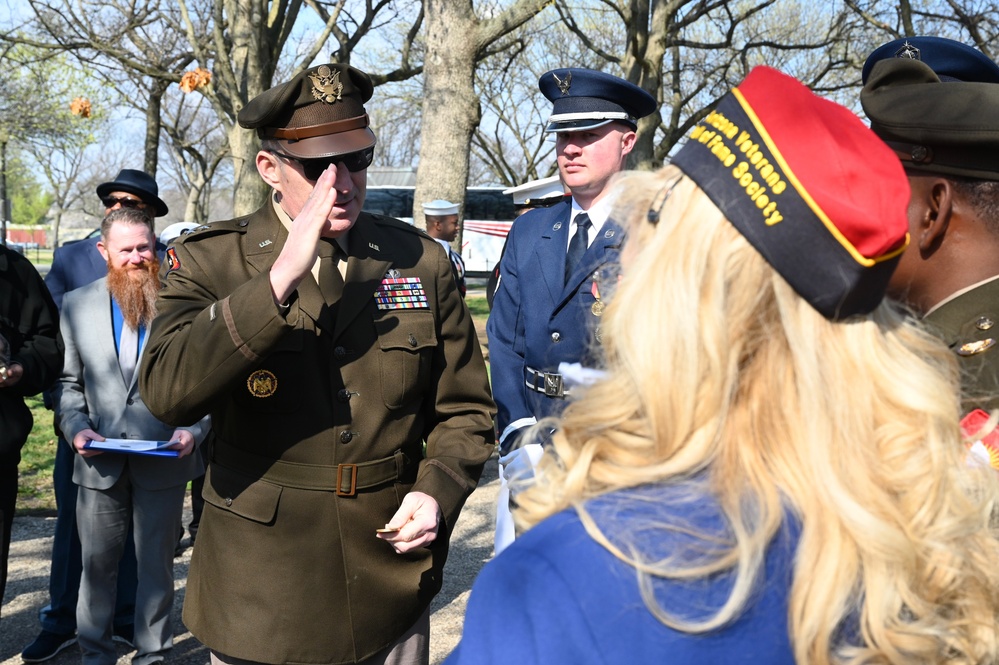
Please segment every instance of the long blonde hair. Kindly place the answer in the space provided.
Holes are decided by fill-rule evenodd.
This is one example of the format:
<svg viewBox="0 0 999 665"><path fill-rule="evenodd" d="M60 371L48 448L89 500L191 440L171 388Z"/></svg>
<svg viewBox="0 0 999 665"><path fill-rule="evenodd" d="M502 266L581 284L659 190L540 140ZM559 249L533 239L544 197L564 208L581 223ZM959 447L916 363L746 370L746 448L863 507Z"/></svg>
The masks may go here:
<svg viewBox="0 0 999 665"><path fill-rule="evenodd" d="M618 178L616 215L629 229L625 274L603 318L603 348L608 375L566 408L533 486L518 496L517 521L526 528L567 507L576 508L593 539L636 568L645 582L655 578L686 579L726 570L736 578L727 604L702 622L679 618L646 594L646 605L664 624L689 632L707 632L735 619L751 597L767 547L790 511L801 523L789 600L789 630L797 663L856 663L989 662L999 657L999 544L987 525L997 486L987 470L968 467L959 429L958 373L949 351L891 304L883 303L873 314L830 323L798 296L688 178L680 179L654 227L645 218L654 196L682 174L671 166L655 174L632 172ZM586 500L619 489L654 483L680 485L702 477L728 523L730 542L716 544L698 561L645 561L614 524L598 524L586 509ZM859 620L861 646L839 643L841 628Z"/></svg>

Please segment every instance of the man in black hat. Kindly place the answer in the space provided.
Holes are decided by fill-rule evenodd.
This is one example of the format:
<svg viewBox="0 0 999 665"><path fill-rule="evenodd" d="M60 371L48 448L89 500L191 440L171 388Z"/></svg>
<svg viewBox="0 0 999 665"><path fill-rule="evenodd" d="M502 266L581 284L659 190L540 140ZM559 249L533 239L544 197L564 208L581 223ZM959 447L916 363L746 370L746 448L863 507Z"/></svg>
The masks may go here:
<svg viewBox="0 0 999 665"><path fill-rule="evenodd" d="M41 631L21 654L23 662L41 662L49 659L77 641L76 609L82 571L81 549L76 520L77 485L72 481L74 452L56 427L57 442L53 481L57 504L57 518L54 536L49 586L50 601L39 613ZM102 278L107 274L108 266L97 247L100 237L64 245L55 250L51 269L45 277L45 283L56 304L61 309L64 294ZM105 207L105 215L122 207L135 208L145 213L150 220L168 214L168 206L159 198L157 182L150 175L140 170L122 169L114 180L97 185L96 192ZM137 577L137 567L133 541L130 535L119 567L114 631L115 639L131 644Z"/></svg>
<svg viewBox="0 0 999 665"><path fill-rule="evenodd" d="M860 99L874 131L896 152L908 173L911 192L909 211L911 241L891 281L891 293L914 309L957 355L962 371L965 412L999 408L999 255L999 118L999 66L973 47L939 37L914 37L892 41L873 52L864 67L865 84Z"/></svg>
<svg viewBox="0 0 999 665"><path fill-rule="evenodd" d="M555 134L557 162L562 182L572 195L571 200L523 214L512 225L500 264L500 277L487 327L493 391L497 404L501 454L514 452L520 432L541 418L560 412L570 391L558 366L562 363L588 363L593 342L599 342L599 324L604 304L599 275L604 267L616 263L623 237L620 228L608 218L610 202L606 197L611 176L623 169L626 158L635 145L638 120L656 111L656 100L640 87L610 74L585 69L570 68L548 71L538 80L541 91L554 105L545 132ZM498 517L496 551L512 540L512 525L505 521L505 506L500 505Z"/></svg>
<svg viewBox="0 0 999 665"><path fill-rule="evenodd" d="M205 508L188 578L184 622L211 651L214 662L315 663L426 663L429 659L429 603L440 588L449 532L493 448L492 405L485 367L468 311L456 288L449 259L439 243L406 223L361 212L375 141L363 104L374 90L368 75L345 64L315 66L250 101L237 116L242 127L256 129L263 143L255 164L273 195L252 215L209 225L179 238L167 253L167 270L140 375L140 391L153 414L175 425L212 415L210 468L204 487Z"/></svg>

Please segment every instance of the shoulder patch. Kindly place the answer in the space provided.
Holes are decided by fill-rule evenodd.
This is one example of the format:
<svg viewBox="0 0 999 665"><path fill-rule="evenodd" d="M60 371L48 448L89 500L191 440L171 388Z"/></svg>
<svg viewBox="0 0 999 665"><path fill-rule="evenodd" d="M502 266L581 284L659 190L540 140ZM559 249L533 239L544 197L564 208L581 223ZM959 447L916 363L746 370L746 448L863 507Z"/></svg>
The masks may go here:
<svg viewBox="0 0 999 665"><path fill-rule="evenodd" d="M167 270L168 274L180 267L180 261L177 256L175 248L171 246L166 250L166 256Z"/></svg>

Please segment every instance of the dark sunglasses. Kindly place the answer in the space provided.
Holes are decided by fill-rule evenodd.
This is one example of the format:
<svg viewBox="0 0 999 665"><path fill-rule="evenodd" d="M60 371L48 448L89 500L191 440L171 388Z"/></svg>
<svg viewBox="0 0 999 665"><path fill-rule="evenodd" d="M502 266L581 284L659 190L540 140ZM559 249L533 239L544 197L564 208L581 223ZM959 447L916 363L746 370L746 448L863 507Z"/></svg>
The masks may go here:
<svg viewBox="0 0 999 665"><path fill-rule="evenodd" d="M302 167L305 178L316 182L330 164L338 165L342 163L350 172L357 172L367 169L373 161L374 147L370 147L359 151L329 157L313 158L298 158L276 151L269 151L274 154L291 161L298 162Z"/></svg>
<svg viewBox="0 0 999 665"><path fill-rule="evenodd" d="M108 197L102 197L101 200L102 204L108 209L112 208L116 205L119 205L123 208L127 208L140 209L145 208L147 204L143 201L139 199Z"/></svg>

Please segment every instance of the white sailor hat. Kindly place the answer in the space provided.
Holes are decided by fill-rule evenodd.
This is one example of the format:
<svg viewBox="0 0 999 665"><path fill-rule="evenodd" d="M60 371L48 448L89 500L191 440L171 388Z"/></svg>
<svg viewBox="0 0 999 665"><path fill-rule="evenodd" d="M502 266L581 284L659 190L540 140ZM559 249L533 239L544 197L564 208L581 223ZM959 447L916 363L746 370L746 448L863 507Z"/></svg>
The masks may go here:
<svg viewBox="0 0 999 665"><path fill-rule="evenodd" d="M541 207L550 205L561 200L567 194L558 174L550 177L531 181L504 190L502 194L512 196L514 205L518 207Z"/></svg>
<svg viewBox="0 0 999 665"><path fill-rule="evenodd" d="M439 216L456 215L459 211L459 205L442 199L438 199L422 204L423 210L425 216Z"/></svg>
<svg viewBox="0 0 999 665"><path fill-rule="evenodd" d="M554 105L545 133L591 129L616 121L623 122L636 129L638 119L652 114L657 108L656 100L647 92L633 83L604 72L579 68L564 68L546 72L539 80L539 89Z"/></svg>

